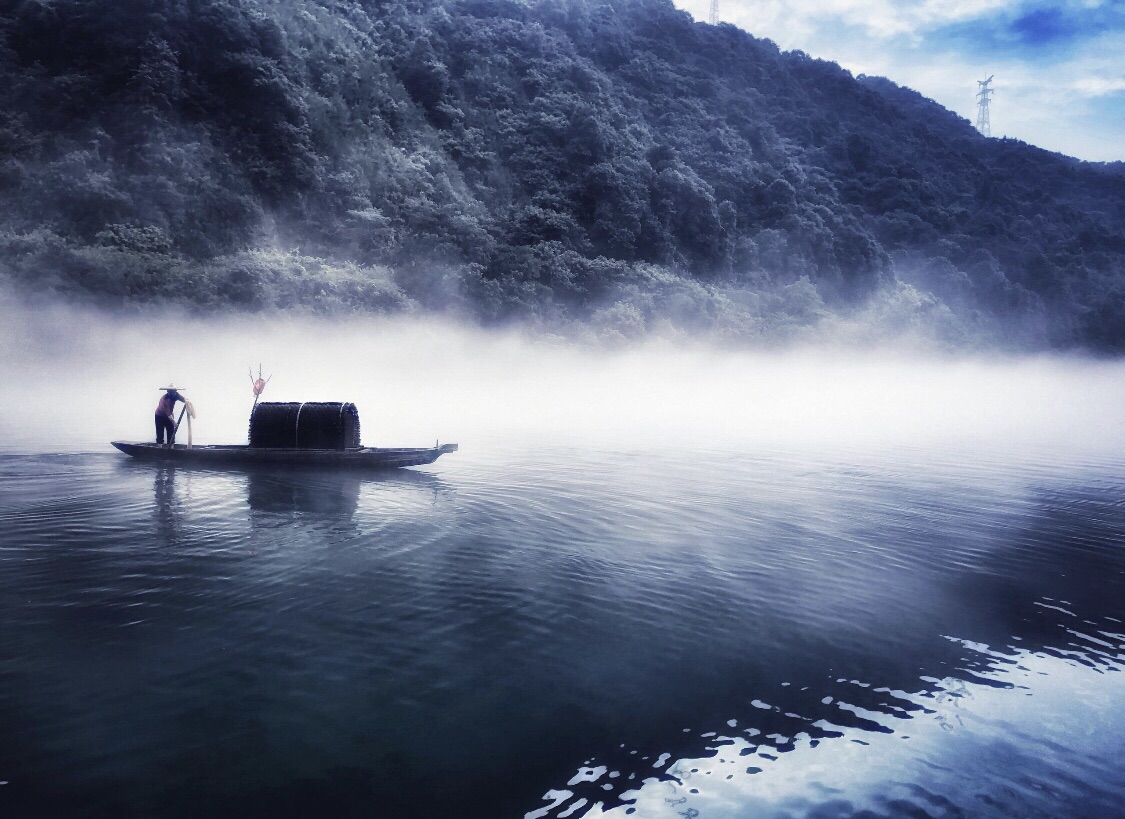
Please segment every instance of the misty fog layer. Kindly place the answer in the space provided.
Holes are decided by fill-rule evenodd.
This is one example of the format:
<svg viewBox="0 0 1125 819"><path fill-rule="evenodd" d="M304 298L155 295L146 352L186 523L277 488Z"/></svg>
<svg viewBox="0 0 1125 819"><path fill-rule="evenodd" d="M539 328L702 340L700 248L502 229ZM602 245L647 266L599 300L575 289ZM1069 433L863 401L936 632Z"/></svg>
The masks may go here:
<svg viewBox="0 0 1125 819"><path fill-rule="evenodd" d="M512 320L580 324L627 339L669 326L743 340L788 339L825 324L853 322L882 339L921 332L954 347L1125 349L1125 177L1120 164L1085 164L1011 140L985 140L968 122L915 93L880 78L860 77L727 26L697 24L665 0L372 2L61 0L3 4L0 18L0 280L21 289L114 305L181 303L208 311L304 308L325 312L458 314L489 325Z"/></svg>
<svg viewBox="0 0 1125 819"><path fill-rule="evenodd" d="M552 340L533 333L487 331L437 320L356 318L346 321L252 316L206 320L168 314L122 318L66 307L30 310L9 306L0 348L0 446L10 451L102 451L111 439L150 440L159 388L174 382L195 404L194 443L245 443L252 400L248 367L272 376L263 401L355 401L360 412L365 446L429 446L436 440L461 443L463 460L500 447L532 448L545 442L582 447L653 448L733 447L749 453L755 447L881 448L919 447L1081 450L1114 458L1125 451L1120 407L1125 406L1125 363L1056 356L955 358L918 352L805 347L770 352L728 351L702 342L657 340L612 348Z"/></svg>

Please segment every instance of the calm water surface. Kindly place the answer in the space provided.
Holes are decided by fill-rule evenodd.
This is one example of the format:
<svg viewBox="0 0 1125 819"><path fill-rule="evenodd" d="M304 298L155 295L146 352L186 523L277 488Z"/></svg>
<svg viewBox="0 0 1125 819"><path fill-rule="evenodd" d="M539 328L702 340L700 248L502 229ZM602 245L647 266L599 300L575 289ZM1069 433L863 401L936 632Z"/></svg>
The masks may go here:
<svg viewBox="0 0 1125 819"><path fill-rule="evenodd" d="M1125 460L1120 457L923 451L737 451L547 445L531 450L464 444L428 469L384 475L189 470L138 465L115 453L0 456L0 815L102 817L400 817L1125 816Z"/></svg>

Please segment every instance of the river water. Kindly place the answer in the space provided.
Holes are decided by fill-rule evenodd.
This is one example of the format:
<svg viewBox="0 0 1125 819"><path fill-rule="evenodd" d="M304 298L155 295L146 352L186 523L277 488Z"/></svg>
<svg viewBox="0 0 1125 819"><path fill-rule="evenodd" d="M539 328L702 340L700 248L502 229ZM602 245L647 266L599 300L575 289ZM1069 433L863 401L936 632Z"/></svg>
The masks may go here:
<svg viewBox="0 0 1125 819"><path fill-rule="evenodd" d="M548 438L516 445L497 437L469 442L428 468L384 474L179 469L138 464L110 450L63 454L8 450L0 454L0 810L4 817L291 817L326 816L437 817L1112 816L1125 799L1125 465L1122 453L1050 448L648 446L642 441L594 446Z"/></svg>

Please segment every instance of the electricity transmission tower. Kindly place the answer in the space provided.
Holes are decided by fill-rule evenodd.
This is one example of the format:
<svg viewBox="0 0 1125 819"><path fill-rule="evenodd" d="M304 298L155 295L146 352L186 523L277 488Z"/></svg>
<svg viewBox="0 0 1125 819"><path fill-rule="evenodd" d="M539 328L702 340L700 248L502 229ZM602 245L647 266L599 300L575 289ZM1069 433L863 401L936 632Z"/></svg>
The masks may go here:
<svg viewBox="0 0 1125 819"><path fill-rule="evenodd" d="M718 0L711 0L710 4L709 21L710 25L718 25L719 7Z"/></svg>
<svg viewBox="0 0 1125 819"><path fill-rule="evenodd" d="M995 93L994 89L990 88L989 85L995 76L993 75L986 80L982 81L977 81L980 89L976 95L979 99L976 127L985 137L991 137L990 116L989 102L991 94Z"/></svg>

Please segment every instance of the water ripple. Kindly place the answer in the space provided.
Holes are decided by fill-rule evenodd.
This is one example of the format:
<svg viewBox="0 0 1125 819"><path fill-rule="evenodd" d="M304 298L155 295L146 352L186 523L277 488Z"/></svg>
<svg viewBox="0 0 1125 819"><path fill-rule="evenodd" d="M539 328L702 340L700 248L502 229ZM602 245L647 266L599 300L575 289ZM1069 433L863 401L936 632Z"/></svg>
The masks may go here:
<svg viewBox="0 0 1125 819"><path fill-rule="evenodd" d="M1075 462L1042 452L1003 456L930 451L802 453L721 450L530 448L465 450L438 471L375 476L147 467L113 456L0 456L0 726L0 795L17 815L301 815L363 811L403 816L614 816L639 807L645 816L758 815L1048 814L1070 804L1092 813L1125 797L1123 778L1109 763L1121 744L1098 725L1118 726L1125 605L1125 474L1112 456Z"/></svg>

